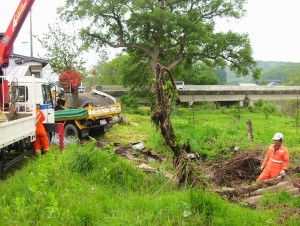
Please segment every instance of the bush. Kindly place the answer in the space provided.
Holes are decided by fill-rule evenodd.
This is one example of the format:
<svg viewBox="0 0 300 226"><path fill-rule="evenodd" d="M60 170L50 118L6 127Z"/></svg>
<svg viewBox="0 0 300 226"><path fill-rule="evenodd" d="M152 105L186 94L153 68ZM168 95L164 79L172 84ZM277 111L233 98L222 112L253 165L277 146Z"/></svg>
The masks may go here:
<svg viewBox="0 0 300 226"><path fill-rule="evenodd" d="M130 94L126 94L128 95L123 96L120 98L121 104L129 108L136 109L138 109L139 104L138 103L138 98L137 98L134 96Z"/></svg>
<svg viewBox="0 0 300 226"><path fill-rule="evenodd" d="M259 111L263 113L264 113L266 119L268 119L271 114L274 114L278 112L278 108L276 104L271 103L265 100L260 100L255 103L255 108Z"/></svg>

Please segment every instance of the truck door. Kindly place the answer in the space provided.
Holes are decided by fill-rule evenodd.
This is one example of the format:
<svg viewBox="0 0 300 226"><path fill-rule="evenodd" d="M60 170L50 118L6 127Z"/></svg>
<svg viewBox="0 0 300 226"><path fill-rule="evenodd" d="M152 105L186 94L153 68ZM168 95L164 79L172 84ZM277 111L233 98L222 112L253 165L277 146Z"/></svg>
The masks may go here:
<svg viewBox="0 0 300 226"><path fill-rule="evenodd" d="M40 108L44 113L45 117L46 118L44 122L47 123L54 123L54 110L53 103L50 86L46 84L44 84L40 87L42 87L42 91L43 103L41 103Z"/></svg>

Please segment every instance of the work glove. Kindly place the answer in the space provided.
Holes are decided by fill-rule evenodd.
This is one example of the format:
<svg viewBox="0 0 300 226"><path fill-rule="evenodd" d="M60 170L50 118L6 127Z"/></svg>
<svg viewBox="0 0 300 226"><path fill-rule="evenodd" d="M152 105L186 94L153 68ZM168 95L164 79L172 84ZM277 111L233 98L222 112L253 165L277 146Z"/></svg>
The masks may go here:
<svg viewBox="0 0 300 226"><path fill-rule="evenodd" d="M285 170L281 170L280 175L284 177L285 175L286 177L286 173Z"/></svg>

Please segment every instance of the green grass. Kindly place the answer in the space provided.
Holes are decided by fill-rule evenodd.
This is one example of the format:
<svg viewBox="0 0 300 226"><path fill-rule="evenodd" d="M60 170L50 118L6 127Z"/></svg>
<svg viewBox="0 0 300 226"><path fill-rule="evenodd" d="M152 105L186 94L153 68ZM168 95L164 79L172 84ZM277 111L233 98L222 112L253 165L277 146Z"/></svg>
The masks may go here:
<svg viewBox="0 0 300 226"><path fill-rule="evenodd" d="M172 121L179 143L182 144L189 140L193 151L207 155L209 159L220 158L226 158L231 157L234 146L239 146L242 151L255 150L266 151L267 147L273 143L272 138L276 132L280 132L284 134L284 145L289 149L290 153L298 159L300 159L299 145L300 141L300 130L296 128L294 119L281 116L279 113L273 114L266 118L263 112L252 113L246 110L241 110L238 120L235 116L235 110L227 109L224 114L219 110L213 110L185 109L181 108L172 112ZM125 114L127 121L125 124L114 126L112 130L105 136L108 138L125 145L130 142L136 142L141 141L149 148L161 153L169 153L160 133L150 121L150 115L137 115ZM246 122L251 119L253 130L254 141L250 142L247 135L248 129Z"/></svg>
<svg viewBox="0 0 300 226"><path fill-rule="evenodd" d="M256 211L226 202L216 194L206 193L201 189L189 190L179 190L175 184L170 182L160 190L161 186L168 181L160 175L148 175L136 169L125 161L111 154L92 147L86 148L73 145L65 149L63 153L53 151L38 159L32 159L24 169L1 183L0 190L1 194L0 205L0 211L1 225L246 225L265 225L268 221L277 222L277 218L270 213L262 214ZM87 164L89 165L88 170L77 166L82 163ZM83 163L81 158L85 159Z"/></svg>
<svg viewBox="0 0 300 226"><path fill-rule="evenodd" d="M300 208L299 199L294 199L284 192L270 195L266 194L256 210L238 203L230 203L216 194L206 192L202 188L188 189L178 188L176 184L168 180L160 174L146 174L135 168L130 161L125 160L115 155L110 148L102 150L96 147L94 141L85 146L75 145L70 145L61 153L55 145L51 146L51 152L39 158L30 158L28 163L19 171L0 182L0 225L299 225L300 221L296 211ZM232 147L239 145L243 151L260 149L264 152L269 144L274 133L280 131L285 135L284 144L290 149L292 164L296 164L299 140L293 120L277 115L270 115L267 120L264 115L259 113L241 112L239 120L235 120L230 108L225 114L218 110L212 111L198 110L193 113L191 109L178 109L172 113L174 129L181 144L189 138L193 150L207 154L209 159L230 157ZM115 125L110 132L105 135L104 139L113 142L118 142L124 145L133 142L142 141L147 149L151 149L171 156L159 133L151 122L149 114L137 115L126 114L127 123ZM247 126L245 122L249 119L253 122L254 142L249 142L247 136ZM166 168L170 169L170 163L154 163L154 167Z"/></svg>

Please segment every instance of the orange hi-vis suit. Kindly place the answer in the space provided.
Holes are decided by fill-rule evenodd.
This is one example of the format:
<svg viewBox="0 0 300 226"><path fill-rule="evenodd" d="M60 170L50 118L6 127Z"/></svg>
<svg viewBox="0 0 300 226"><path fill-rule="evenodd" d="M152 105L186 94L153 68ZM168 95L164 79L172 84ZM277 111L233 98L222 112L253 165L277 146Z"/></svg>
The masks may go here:
<svg viewBox="0 0 300 226"><path fill-rule="evenodd" d="M36 155L38 155L41 150L41 146L42 144L44 154L45 153L48 152L49 146L48 138L44 127L43 122L45 119L45 117L42 111L41 110L37 110L36 113L36 139L34 143L35 156Z"/></svg>
<svg viewBox="0 0 300 226"><path fill-rule="evenodd" d="M263 181L261 180L266 180L277 177L280 174L281 170L287 170L289 166L289 155L288 151L285 147L281 145L276 151L273 143L272 145L270 145L267 151L267 153L263 162L262 166L264 169L260 176L257 178L256 182Z"/></svg>

